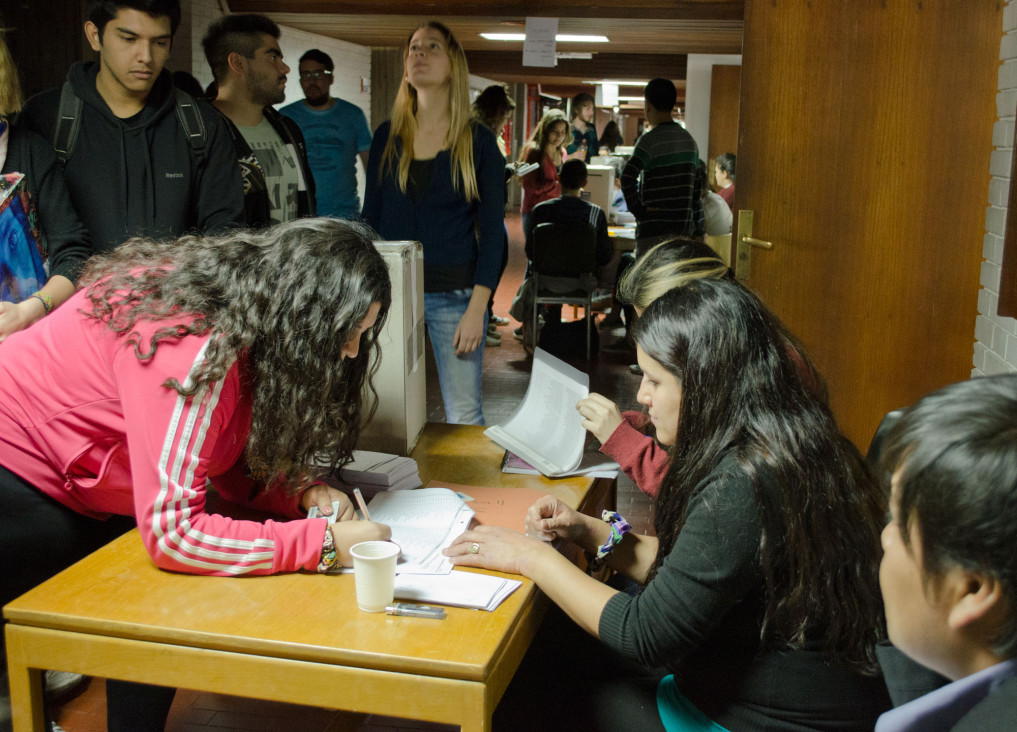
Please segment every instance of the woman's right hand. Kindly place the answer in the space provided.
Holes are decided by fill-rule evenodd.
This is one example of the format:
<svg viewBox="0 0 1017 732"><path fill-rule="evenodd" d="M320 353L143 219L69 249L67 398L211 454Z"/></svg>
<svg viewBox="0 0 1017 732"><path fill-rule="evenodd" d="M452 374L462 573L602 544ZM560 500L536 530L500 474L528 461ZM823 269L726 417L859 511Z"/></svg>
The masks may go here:
<svg viewBox="0 0 1017 732"><path fill-rule="evenodd" d="M562 538L582 545L586 532L585 516L553 496L545 496L537 500L528 510L525 521L525 534L547 541L552 541L557 538Z"/></svg>
<svg viewBox="0 0 1017 732"><path fill-rule="evenodd" d="M350 520L346 521L338 521L329 525L341 565L347 567L353 567L353 559L349 549L359 542L378 540L386 541L391 539L391 530L388 525L371 521Z"/></svg>
<svg viewBox="0 0 1017 732"><path fill-rule="evenodd" d="M590 393L588 397L581 400L577 403L576 407L582 418L582 426L596 437L602 444L606 442L617 428L624 421L619 408L614 402L597 393Z"/></svg>

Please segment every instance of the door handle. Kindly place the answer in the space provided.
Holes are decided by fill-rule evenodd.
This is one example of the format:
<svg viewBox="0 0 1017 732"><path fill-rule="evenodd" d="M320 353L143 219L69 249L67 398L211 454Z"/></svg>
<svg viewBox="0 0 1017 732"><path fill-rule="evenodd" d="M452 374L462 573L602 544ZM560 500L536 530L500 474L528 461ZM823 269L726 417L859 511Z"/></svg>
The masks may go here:
<svg viewBox="0 0 1017 732"><path fill-rule="evenodd" d="M738 228L739 236L737 242L734 269L735 275L738 280L744 280L749 277L751 261L751 251L753 247L769 250L773 250L773 243L753 237L753 228L754 210L738 210Z"/></svg>
<svg viewBox="0 0 1017 732"><path fill-rule="evenodd" d="M759 239L749 236L742 236L741 241L750 245L769 250L773 248L773 244L771 242Z"/></svg>

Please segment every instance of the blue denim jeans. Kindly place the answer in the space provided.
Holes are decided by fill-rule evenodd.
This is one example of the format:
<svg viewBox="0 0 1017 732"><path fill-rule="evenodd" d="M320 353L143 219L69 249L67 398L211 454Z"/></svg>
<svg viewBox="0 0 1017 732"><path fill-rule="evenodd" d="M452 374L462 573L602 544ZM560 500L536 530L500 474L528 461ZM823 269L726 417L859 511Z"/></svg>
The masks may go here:
<svg viewBox="0 0 1017 732"><path fill-rule="evenodd" d="M485 425L482 407L482 368L484 352L484 338L474 352L457 356L452 344L456 329L470 301L473 288L440 292L424 292L425 320L436 363L447 423ZM487 316L485 312L485 329L487 325Z"/></svg>

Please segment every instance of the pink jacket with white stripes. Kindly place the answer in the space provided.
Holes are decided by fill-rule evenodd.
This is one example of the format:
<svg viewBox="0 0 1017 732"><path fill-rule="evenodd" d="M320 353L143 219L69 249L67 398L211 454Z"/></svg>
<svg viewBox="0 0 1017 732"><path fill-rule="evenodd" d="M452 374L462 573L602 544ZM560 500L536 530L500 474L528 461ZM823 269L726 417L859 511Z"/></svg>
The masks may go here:
<svg viewBox="0 0 1017 732"><path fill-rule="evenodd" d="M234 520L205 512L206 485L210 482L223 498L293 519L303 517L298 498L279 486L250 499L256 484L247 474L243 451L250 429L250 396L242 393L236 363L221 381L204 386L189 398L162 384L171 376L183 383L194 364L201 362L209 337L190 336L162 341L152 359L140 360L125 337L112 333L104 323L79 313L89 305L80 291L51 315L0 344L0 464L75 512L99 518L112 514L135 515L144 544L158 567L187 573L221 575L268 574L317 567L327 522L323 519L255 522ZM145 352L152 332L167 323L146 321L136 325Z"/></svg>

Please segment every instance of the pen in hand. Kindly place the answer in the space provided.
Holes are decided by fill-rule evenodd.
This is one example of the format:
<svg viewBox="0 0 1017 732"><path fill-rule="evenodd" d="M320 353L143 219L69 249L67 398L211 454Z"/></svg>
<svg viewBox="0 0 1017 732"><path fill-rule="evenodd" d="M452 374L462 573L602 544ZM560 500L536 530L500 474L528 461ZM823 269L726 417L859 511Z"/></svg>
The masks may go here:
<svg viewBox="0 0 1017 732"><path fill-rule="evenodd" d="M359 488L355 486L353 490L355 498L362 513L364 520L369 521L371 520L370 515L368 511L367 506Z"/></svg>

